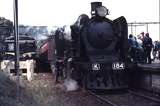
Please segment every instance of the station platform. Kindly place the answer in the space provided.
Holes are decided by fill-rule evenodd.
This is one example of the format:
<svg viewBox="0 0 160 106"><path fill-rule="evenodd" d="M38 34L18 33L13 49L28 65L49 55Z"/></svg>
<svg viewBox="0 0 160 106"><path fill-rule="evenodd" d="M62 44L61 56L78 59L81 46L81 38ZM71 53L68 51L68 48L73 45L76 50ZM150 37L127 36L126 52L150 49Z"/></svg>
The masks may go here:
<svg viewBox="0 0 160 106"><path fill-rule="evenodd" d="M130 85L134 85L131 87L136 88L138 88L149 91L159 93L160 95L160 62L154 62L150 64L139 64L137 65L137 69L132 72L131 75L131 82L132 84Z"/></svg>
<svg viewBox="0 0 160 106"><path fill-rule="evenodd" d="M155 72L159 72L160 74L160 63L153 63L149 64L139 64L137 65L139 69L139 71L146 71Z"/></svg>

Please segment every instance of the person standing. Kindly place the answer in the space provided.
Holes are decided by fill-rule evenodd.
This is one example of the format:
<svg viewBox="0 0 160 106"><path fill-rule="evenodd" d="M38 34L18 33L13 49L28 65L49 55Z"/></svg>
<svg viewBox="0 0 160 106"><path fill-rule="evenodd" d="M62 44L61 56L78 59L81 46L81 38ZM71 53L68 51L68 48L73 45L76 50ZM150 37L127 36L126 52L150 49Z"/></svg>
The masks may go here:
<svg viewBox="0 0 160 106"><path fill-rule="evenodd" d="M129 47L130 49L129 50L131 61L136 63L137 62L136 53L137 49L136 51L137 47L137 42L135 38L131 33L129 36L128 43L129 43Z"/></svg>
<svg viewBox="0 0 160 106"><path fill-rule="evenodd" d="M146 33L144 39L143 40L143 44L144 50L146 57L146 63L150 64L151 62L151 51L153 46L152 41L153 40L149 37L149 33Z"/></svg>

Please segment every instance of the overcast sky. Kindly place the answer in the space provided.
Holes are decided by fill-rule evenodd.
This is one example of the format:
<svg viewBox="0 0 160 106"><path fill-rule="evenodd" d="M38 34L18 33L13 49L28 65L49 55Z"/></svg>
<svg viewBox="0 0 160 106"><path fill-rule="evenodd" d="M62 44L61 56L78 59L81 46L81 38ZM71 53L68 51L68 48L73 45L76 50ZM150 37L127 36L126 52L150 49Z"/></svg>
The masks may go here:
<svg viewBox="0 0 160 106"><path fill-rule="evenodd" d="M95 1L95 0L18 0L19 2L19 22L20 24L31 25L50 25L57 26L68 25L73 24L80 14L84 13L90 16L90 2ZM153 22L159 21L159 0L96 0L97 1L102 1L104 6L106 6L110 11L110 15L108 16L110 19L114 19L119 17L120 16L125 16L128 22L140 22L155 21ZM0 16L6 17L7 18L13 20L13 0L0 0ZM140 27L144 30L147 28L143 27Z"/></svg>

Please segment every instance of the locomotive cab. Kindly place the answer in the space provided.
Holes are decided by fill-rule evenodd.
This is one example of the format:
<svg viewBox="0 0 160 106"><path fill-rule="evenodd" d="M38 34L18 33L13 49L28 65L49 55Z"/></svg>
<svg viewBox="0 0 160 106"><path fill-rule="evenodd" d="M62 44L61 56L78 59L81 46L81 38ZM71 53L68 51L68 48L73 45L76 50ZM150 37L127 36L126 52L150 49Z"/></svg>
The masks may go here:
<svg viewBox="0 0 160 106"><path fill-rule="evenodd" d="M102 6L102 2L92 2L91 5L91 13L92 17L90 18L85 18L89 16L83 14L83 15L80 16L75 24L71 26L72 36L72 45L74 53L73 58L75 66L74 65L75 71L76 71L78 76L77 80L81 82L81 84L87 88L88 89L112 89L127 88L128 86L128 74L127 69L128 71L127 58L127 34L128 36L127 29L127 23L124 17L120 17L113 21L105 17L105 16L109 14L108 10L106 7Z"/></svg>

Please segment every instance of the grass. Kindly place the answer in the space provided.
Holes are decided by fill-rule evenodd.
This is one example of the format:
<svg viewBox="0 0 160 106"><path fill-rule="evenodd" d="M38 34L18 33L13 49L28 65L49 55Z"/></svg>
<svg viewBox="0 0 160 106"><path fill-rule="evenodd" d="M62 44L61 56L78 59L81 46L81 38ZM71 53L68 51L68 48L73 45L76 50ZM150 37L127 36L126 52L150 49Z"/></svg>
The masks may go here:
<svg viewBox="0 0 160 106"><path fill-rule="evenodd" d="M32 100L32 97L28 95L28 91L27 93L26 90L22 87L20 87L20 98L18 102L17 101L17 86L15 81L10 79L5 73L1 72L0 73L0 105L5 106L18 106L16 105L24 106L32 104L36 104L35 103L34 101L29 101Z"/></svg>
<svg viewBox="0 0 160 106"><path fill-rule="evenodd" d="M17 94L16 96L17 88L15 81L15 78L8 78L4 73L0 72L0 106L106 106L102 104L100 104L96 101L90 96L85 93L80 92L82 91L70 92L66 92L62 84L56 85L52 82L54 82L51 78L51 80L42 79L34 80L30 82L26 81L28 80L21 79L20 88L20 98L19 102L16 102L16 100Z"/></svg>

